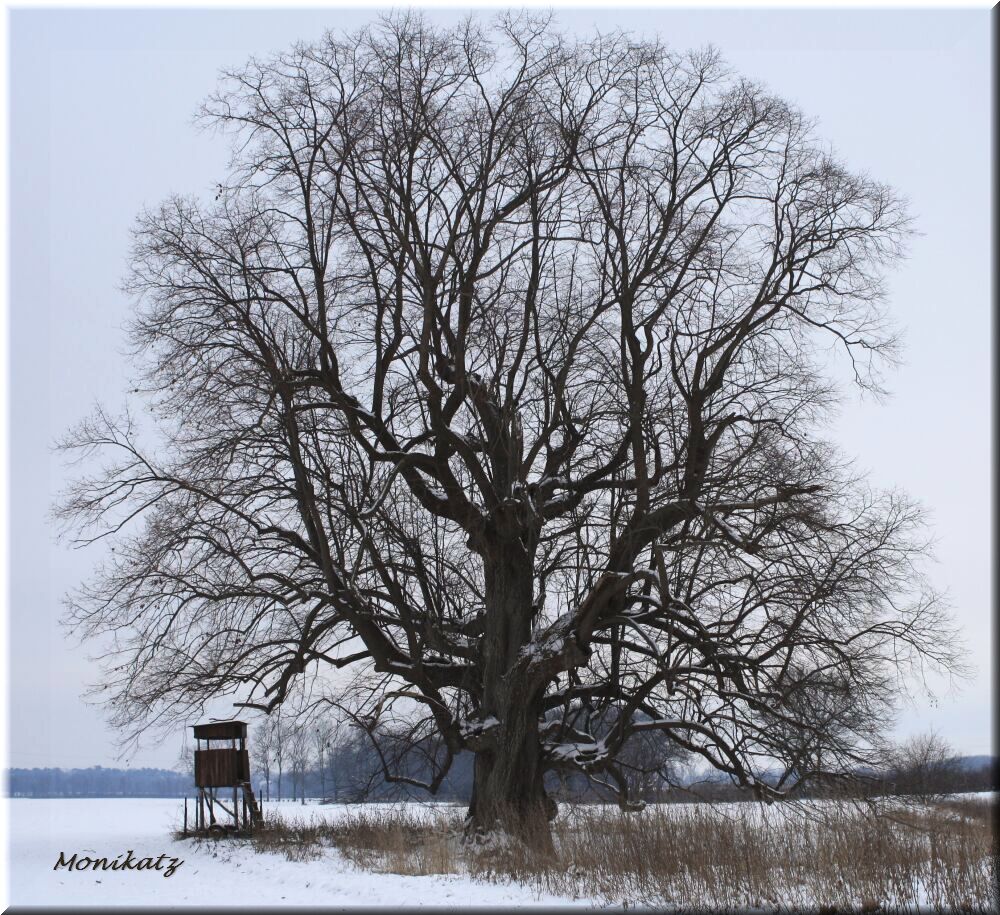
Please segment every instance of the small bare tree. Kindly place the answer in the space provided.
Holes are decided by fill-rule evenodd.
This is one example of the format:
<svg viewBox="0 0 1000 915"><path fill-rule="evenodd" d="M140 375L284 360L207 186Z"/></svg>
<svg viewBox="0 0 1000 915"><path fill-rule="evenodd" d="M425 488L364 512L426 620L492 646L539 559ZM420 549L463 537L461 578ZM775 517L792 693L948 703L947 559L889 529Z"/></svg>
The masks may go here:
<svg viewBox="0 0 1000 915"><path fill-rule="evenodd" d="M336 737L336 728L333 722L326 718L320 718L314 723L312 732L314 759L318 768L320 779L320 797L325 800L327 796L328 774L329 767Z"/></svg>
<svg viewBox="0 0 1000 915"><path fill-rule="evenodd" d="M281 801L283 797L282 790L282 784L285 762L287 758L288 750L289 727L279 714L273 719L272 742L275 763L277 770L277 801Z"/></svg>
<svg viewBox="0 0 1000 915"><path fill-rule="evenodd" d="M288 742L288 754L292 770L293 787L292 796L293 802L297 797L304 805L305 799L305 786L306 774L311 761L311 735L307 728L293 724L289 726Z"/></svg>
<svg viewBox="0 0 1000 915"><path fill-rule="evenodd" d="M139 219L128 288L139 300L132 335L146 380L139 390L166 444L144 449L133 421L99 412L66 439L69 450L113 456L72 488L60 510L81 541L115 536L113 560L72 599L68 618L88 635L117 635L107 681L117 724L134 729L187 714L218 694L270 712L315 670L360 669L350 702L338 688L328 697L377 742L387 779L437 790L460 750L476 754L470 825L487 830L509 814L515 830L546 809L545 773L582 772L632 804L620 762L630 744L655 731L768 798L783 793L761 774L847 768L868 760L905 674L928 663L954 667L959 657L946 614L918 570L926 545L920 511L899 492L874 492L822 436L835 389L827 374L830 346L839 348L860 388L876 392L896 344L883 308L885 267L901 254L909 222L891 189L838 163L793 106L728 71L713 52L682 54L623 33L571 41L529 15L439 30L408 14L230 71L202 117L235 138L234 170L210 205L176 197ZM434 763L430 778L415 778L407 749Z"/></svg>
<svg viewBox="0 0 1000 915"><path fill-rule="evenodd" d="M189 776L193 779L194 773L194 747L185 739L174 765L173 770L181 774Z"/></svg>
<svg viewBox="0 0 1000 915"><path fill-rule="evenodd" d="M888 777L894 793L919 796L940 795L955 791L961 771L959 759L949 744L934 731L912 736L892 748L888 755Z"/></svg>
<svg viewBox="0 0 1000 915"><path fill-rule="evenodd" d="M275 759L276 743L276 723L277 719L269 716L261 721L259 725L253 729L250 742L253 767L263 776L266 795L266 800L270 801L271 766Z"/></svg>

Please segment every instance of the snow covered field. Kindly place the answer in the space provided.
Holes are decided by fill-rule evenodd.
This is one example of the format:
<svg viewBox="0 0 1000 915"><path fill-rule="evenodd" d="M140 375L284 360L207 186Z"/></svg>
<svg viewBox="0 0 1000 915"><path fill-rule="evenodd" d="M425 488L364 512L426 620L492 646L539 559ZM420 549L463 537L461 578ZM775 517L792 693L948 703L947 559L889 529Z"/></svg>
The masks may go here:
<svg viewBox="0 0 1000 915"><path fill-rule="evenodd" d="M174 840L171 834L181 826L183 802L175 799L16 799L4 800L10 819L9 901L13 905L66 906L204 906L208 900L236 906L385 907L606 907L610 898L572 871L559 871L571 879L548 882L562 897L502 878L497 882L449 874L421 876L369 871L355 866L333 847L316 847L317 859L291 860L281 852L254 852L246 842ZM853 867L858 899L881 898L899 891L919 907L931 903L926 887L934 887L935 898L969 898L974 911L982 910L989 893L975 876L981 845L955 845L961 854L974 854L965 864L966 875L955 876L946 864L920 870L921 838L909 839L902 859L888 859L896 876L865 872L865 853L871 858L880 846L864 844L885 831L851 837L844 827L861 817L863 806L834 800L767 806L755 804L675 805L628 817L647 837L666 816L667 828L651 846L660 861L680 861L701 842L709 844L689 862L702 870L699 878L693 870L632 884L626 879L610 899L647 902L659 879L673 901L701 899L705 892L727 893L750 863L774 877L772 902L816 899L810 892L827 892L827 881ZM564 835L584 837L569 857L579 854L585 868L621 873L632 865L634 830L615 830L615 809L563 804L557 824L565 824ZM286 822L334 821L375 808L388 812L382 805L304 805L286 802L265 805L265 814L277 811ZM843 860L820 861L802 853L807 846L819 850L828 825L852 843ZM104 870L55 867L75 854L78 861L103 857L121 862L130 854L133 867ZM437 819L443 811L460 821L463 810L430 804L396 804L417 820ZM996 795L953 796L952 800L984 804ZM901 798L888 803L900 815L910 806ZM944 808L943 817L962 818L958 809ZM845 854L834 841L823 854ZM815 887L801 868L808 863ZM953 880L952 897L941 881ZM721 857L713 864L711 853L719 848ZM606 833L605 841L585 838Z"/></svg>
<svg viewBox="0 0 1000 915"><path fill-rule="evenodd" d="M324 850L322 860L292 862L280 854L257 854L237 843L174 841L170 833L182 823L182 801L175 799L15 799L5 800L10 814L9 901L11 905L78 906L205 906L207 887L212 899L224 904L254 906L303 905L316 907L399 906L546 906L566 904L587 907L590 901L540 895L517 885L486 883L451 875L418 876L362 872L332 849ZM149 856L161 869L82 870L54 869L61 854L124 860L129 849L136 863ZM348 808L341 806L306 806L281 803L284 816L342 817ZM172 857L184 860L169 877L164 876Z"/></svg>

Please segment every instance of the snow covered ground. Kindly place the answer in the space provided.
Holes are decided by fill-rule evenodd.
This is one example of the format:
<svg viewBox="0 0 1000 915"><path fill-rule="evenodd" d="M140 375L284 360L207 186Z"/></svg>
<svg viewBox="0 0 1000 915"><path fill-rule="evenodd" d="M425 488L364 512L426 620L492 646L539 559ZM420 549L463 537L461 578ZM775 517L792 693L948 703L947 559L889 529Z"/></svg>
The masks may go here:
<svg viewBox="0 0 1000 915"><path fill-rule="evenodd" d="M15 799L6 800L10 817L9 903L13 905L76 906L203 906L210 900L229 905L257 906L300 905L337 909L362 906L507 907L570 905L589 907L592 901L541 895L519 885L486 883L451 875L417 876L365 872L353 866L332 848L324 852L324 859L293 863L280 854L257 854L237 843L174 841L170 833L182 823L182 801L174 799ZM131 849L133 863L150 857L154 869L82 870L54 869L61 856L105 857L122 861ZM342 817L348 808L341 806L306 806L280 804L285 816ZM168 878L166 873L173 857L183 861Z"/></svg>
<svg viewBox="0 0 1000 915"><path fill-rule="evenodd" d="M208 902L240 906L304 906L343 909L367 906L406 907L550 907L605 908L597 899L550 895L516 883L492 883L456 875L411 876L362 870L331 848L322 848L319 860L290 861L281 853L255 853L243 842L174 840L171 834L181 826L183 802L175 799L16 799L2 800L9 812L10 859L8 873L9 904L47 906L203 906ZM732 824L749 823L755 835L780 834L806 819L822 824L826 814L842 817L847 810L860 814L865 805L847 805L838 801L808 801L788 805L720 804L710 808L713 817ZM334 820L359 813L359 806L284 803L265 805L265 813L278 809L285 820ZM57 868L60 858L67 861L75 854L78 861L102 857L144 866L105 870ZM431 818L441 813L438 805L413 803L402 805L412 815ZM559 817L572 818L586 814L586 805L561 805ZM995 794L953 796L985 802ZM677 816L689 805L662 808ZM889 804L905 808L906 800L892 799ZM451 811L459 819L462 810Z"/></svg>

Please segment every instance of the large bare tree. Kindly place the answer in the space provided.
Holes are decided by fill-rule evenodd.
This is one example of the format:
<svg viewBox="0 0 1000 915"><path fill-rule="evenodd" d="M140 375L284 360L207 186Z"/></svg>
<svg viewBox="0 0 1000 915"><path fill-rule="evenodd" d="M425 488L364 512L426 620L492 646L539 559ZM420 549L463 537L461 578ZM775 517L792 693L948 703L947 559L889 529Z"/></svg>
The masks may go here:
<svg viewBox="0 0 1000 915"><path fill-rule="evenodd" d="M349 666L361 676L348 714L392 751L383 755L386 778L417 782L400 745L433 762L432 792L460 750L476 754L470 824L486 830L508 815L515 825L548 808L543 778L549 770L582 771L631 803L617 757L651 730L767 796L865 760L890 715L904 675L959 660L948 617L918 571L926 546L920 511L899 492L875 493L823 437L843 364L861 389L880 391L879 371L894 360L894 335L884 313L884 267L899 256L909 227L902 202L885 186L838 163L796 108L727 70L713 52L682 54L627 34L568 40L546 20L522 16L444 30L404 15L228 72L201 115L233 138L233 169L212 203L177 197L139 218L128 288L138 301L132 333L144 381L135 394L156 422L158 439L144 447L135 422L100 411L67 437L66 447L107 457L72 486L59 511L80 542L112 536L113 557L71 601L69 620L89 636L114 635L106 682L117 722L133 730L190 716L217 695L272 712L304 676Z"/></svg>

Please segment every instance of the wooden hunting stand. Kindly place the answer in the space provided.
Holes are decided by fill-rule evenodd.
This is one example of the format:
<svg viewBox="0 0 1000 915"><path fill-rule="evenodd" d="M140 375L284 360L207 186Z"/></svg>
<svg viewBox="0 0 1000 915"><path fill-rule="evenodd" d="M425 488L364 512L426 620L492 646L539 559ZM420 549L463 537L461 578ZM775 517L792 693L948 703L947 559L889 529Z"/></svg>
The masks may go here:
<svg viewBox="0 0 1000 915"><path fill-rule="evenodd" d="M195 834L219 837L226 834L247 835L261 819L261 813L250 783L249 756L246 746L247 724L240 721L223 721L193 726L196 748L194 756L195 782L198 792L198 800L195 812ZM225 801L219 795L220 789L232 789L232 808L227 807L228 791L224 791ZM224 746L212 746L213 741Z"/></svg>

